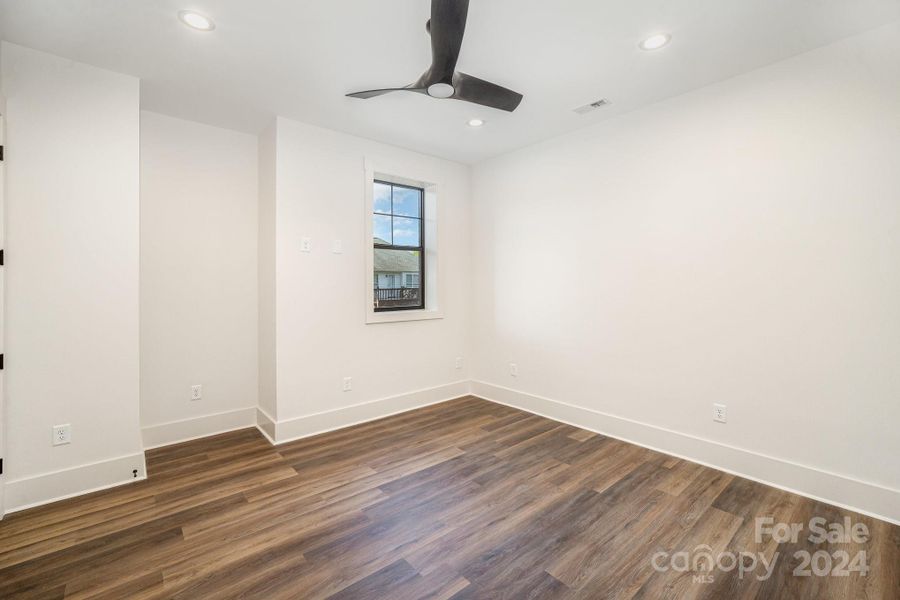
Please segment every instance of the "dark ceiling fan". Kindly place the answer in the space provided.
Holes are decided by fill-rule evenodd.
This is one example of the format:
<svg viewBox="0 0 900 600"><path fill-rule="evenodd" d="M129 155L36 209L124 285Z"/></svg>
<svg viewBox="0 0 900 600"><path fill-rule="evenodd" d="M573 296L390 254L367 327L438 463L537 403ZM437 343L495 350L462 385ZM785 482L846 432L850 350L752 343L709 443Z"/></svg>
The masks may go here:
<svg viewBox="0 0 900 600"><path fill-rule="evenodd" d="M437 98L450 98L474 103L511 112L517 108L524 96L506 88L455 70L465 30L469 0L432 0L430 20L426 24L426 29L431 36L432 54L432 65L416 82L405 87L369 90L348 94L349 97L366 99L397 91L405 91L421 93Z"/></svg>

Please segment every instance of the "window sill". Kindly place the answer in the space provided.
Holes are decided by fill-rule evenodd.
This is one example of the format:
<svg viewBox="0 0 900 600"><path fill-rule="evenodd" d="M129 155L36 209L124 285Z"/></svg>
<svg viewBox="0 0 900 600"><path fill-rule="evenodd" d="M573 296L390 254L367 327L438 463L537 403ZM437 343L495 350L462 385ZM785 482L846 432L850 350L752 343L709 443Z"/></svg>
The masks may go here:
<svg viewBox="0 0 900 600"><path fill-rule="evenodd" d="M438 319L445 317L441 311L424 309L424 310L393 311L383 312L368 312L366 322L367 324L388 323L410 321L416 321Z"/></svg>

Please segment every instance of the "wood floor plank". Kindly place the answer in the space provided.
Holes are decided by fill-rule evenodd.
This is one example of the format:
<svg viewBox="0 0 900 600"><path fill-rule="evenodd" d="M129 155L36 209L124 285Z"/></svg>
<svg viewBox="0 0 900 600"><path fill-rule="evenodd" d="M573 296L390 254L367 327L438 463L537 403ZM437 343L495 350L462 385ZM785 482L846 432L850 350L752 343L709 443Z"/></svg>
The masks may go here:
<svg viewBox="0 0 900 600"><path fill-rule="evenodd" d="M0 597L13 599L112 598L142 599L203 598L446 600L548 598L566 600L608 598L778 599L900 598L900 527L585 430L470 396L274 447L253 428L147 451L148 480L9 515L0 524ZM661 572L653 567L652 557L691 549L707 545L712 553L754 552L774 562L767 579L720 571L700 582L697 569ZM865 524L871 535L864 543L813 544L805 535L788 543L757 539L756 519L766 517L777 523L807 522L814 516ZM842 577L796 577L794 552L866 552L870 572Z"/></svg>
<svg viewBox="0 0 900 600"><path fill-rule="evenodd" d="M716 574L714 566L701 562L692 562L689 569L682 571L669 570L665 572L659 571L654 572L645 584L639 588L634 598L650 600L665 598L692 600L706 593L704 587L697 583L696 577ZM710 507L685 537L681 541L682 546L692 550L699 547L709 551L710 555L714 557L723 552L744 520L727 512Z"/></svg>
<svg viewBox="0 0 900 600"><path fill-rule="evenodd" d="M599 434L597 434L591 431L582 429L577 429L577 430L569 434L570 438L580 442L583 442Z"/></svg>
<svg viewBox="0 0 900 600"><path fill-rule="evenodd" d="M362 598L375 598L386 590L396 587L401 587L419 576L416 570L404 560L399 560L328 597L331 600L350 600Z"/></svg>

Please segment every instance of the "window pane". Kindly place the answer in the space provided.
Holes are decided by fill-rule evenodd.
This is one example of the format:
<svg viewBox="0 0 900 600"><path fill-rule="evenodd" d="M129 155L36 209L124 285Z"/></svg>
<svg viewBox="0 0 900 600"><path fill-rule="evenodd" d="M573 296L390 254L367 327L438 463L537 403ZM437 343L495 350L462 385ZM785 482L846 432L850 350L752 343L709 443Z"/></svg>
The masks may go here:
<svg viewBox="0 0 900 600"><path fill-rule="evenodd" d="M420 228L420 220L416 219L400 217L393 217L393 245L410 246L419 246Z"/></svg>
<svg viewBox="0 0 900 600"><path fill-rule="evenodd" d="M397 215L415 217L421 217L420 211L421 201L421 191L417 189L412 189L400 187L394 187L393 192L393 214Z"/></svg>
<svg viewBox="0 0 900 600"><path fill-rule="evenodd" d="M380 183L374 183L374 212L389 214L391 213L391 186Z"/></svg>
<svg viewBox="0 0 900 600"><path fill-rule="evenodd" d="M374 248L374 308L379 309L402 308L417 308L423 306L420 271L420 251L397 250Z"/></svg>
<svg viewBox="0 0 900 600"><path fill-rule="evenodd" d="M390 216L374 215L373 227L374 243L379 244L392 244L392 220Z"/></svg>

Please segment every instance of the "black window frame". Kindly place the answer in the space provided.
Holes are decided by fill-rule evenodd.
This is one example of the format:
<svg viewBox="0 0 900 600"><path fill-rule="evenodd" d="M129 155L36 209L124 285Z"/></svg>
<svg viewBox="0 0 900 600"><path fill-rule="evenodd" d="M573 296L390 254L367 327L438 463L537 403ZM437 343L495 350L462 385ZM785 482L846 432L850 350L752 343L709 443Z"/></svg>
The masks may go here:
<svg viewBox="0 0 900 600"><path fill-rule="evenodd" d="M418 218L401 215L395 215L393 205L393 188L402 188L416 190L419 194L419 246L413 246L373 243L373 252L377 249L408 251L419 251L419 304L412 306L373 307L374 312L392 312L410 310L425 310L425 233L424 229L425 213L425 188L384 180L376 179L372 183L373 189L376 184L391 186L391 210L390 214L376 211L373 200L372 213L368 216L371 220L376 215L391 217L391 242L393 242L393 217L408 218ZM377 284L377 275L373 272L373 289ZM405 281L401 272L401 287Z"/></svg>

